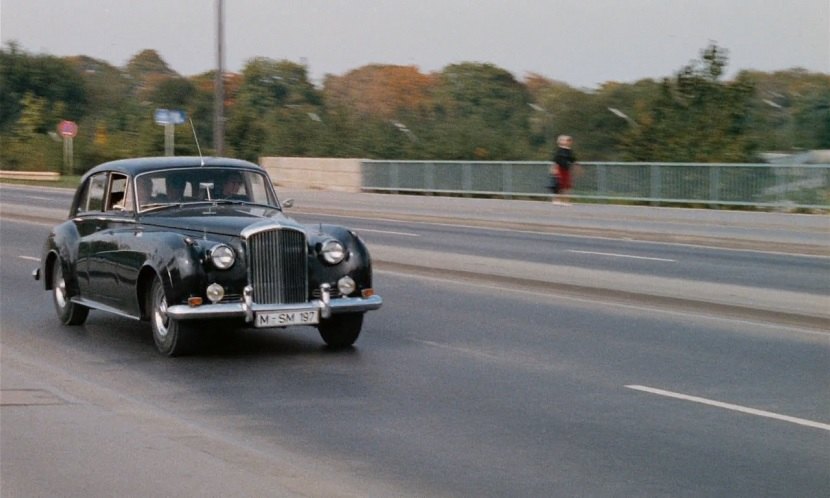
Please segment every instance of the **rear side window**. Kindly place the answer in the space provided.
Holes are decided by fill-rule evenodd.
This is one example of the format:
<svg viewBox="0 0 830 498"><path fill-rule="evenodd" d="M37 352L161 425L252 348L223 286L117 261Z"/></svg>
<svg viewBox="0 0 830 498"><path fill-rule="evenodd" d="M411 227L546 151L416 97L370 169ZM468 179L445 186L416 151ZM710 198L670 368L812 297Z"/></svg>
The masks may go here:
<svg viewBox="0 0 830 498"><path fill-rule="evenodd" d="M99 212L103 211L104 205L104 197L106 189L107 173L103 172L95 175L88 179L84 193L79 203L78 210L79 214L82 213Z"/></svg>
<svg viewBox="0 0 830 498"><path fill-rule="evenodd" d="M113 173L110 178L110 183L106 210L110 211L114 210L119 211L124 211L126 208L128 199L126 194L127 186L127 177L121 174Z"/></svg>

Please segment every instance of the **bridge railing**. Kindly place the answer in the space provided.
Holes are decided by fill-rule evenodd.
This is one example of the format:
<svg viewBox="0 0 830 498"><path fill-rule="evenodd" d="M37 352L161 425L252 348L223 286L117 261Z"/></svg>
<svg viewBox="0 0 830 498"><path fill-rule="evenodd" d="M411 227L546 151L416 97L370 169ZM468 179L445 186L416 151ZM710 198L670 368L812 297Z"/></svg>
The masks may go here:
<svg viewBox="0 0 830 498"><path fill-rule="evenodd" d="M830 208L830 164L742 164L583 162L572 175L574 186L570 197L586 200L664 204L722 205L824 209ZM395 161L363 160L361 164L361 187L363 191L449 195L536 198L550 197L551 193L547 190L549 162Z"/></svg>

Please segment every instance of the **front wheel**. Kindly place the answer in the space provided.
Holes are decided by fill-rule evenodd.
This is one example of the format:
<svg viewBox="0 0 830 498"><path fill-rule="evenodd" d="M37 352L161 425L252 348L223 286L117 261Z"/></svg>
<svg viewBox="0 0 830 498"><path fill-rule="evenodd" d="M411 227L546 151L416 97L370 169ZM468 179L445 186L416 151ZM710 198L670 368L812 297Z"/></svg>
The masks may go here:
<svg viewBox="0 0 830 498"><path fill-rule="evenodd" d="M89 313L89 308L85 306L72 302L69 295L65 278L63 272L63 266L60 258L55 258L52 269L52 286L53 300L56 312L62 323L66 325L80 325L84 323Z"/></svg>
<svg viewBox="0 0 830 498"><path fill-rule="evenodd" d="M159 352L168 356L180 356L190 351L192 339L192 328L189 324L170 318L167 313L168 305L163 285L160 278L156 277L148 297L148 307L150 311L150 319L155 345Z"/></svg>
<svg viewBox="0 0 830 498"><path fill-rule="evenodd" d="M323 320L318 326L319 332L324 342L331 348L339 349L352 346L357 339L361 331L363 319L363 313L351 314L335 315L327 320Z"/></svg>

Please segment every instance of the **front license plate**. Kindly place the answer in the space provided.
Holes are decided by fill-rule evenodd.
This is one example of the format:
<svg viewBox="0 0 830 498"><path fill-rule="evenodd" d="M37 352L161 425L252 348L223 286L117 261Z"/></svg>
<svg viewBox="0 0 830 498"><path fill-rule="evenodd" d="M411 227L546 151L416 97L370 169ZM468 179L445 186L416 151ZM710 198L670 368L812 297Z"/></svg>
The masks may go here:
<svg viewBox="0 0 830 498"><path fill-rule="evenodd" d="M302 311L289 311L267 312L260 312L256 313L254 323L255 327L281 327L295 325L310 325L319 323L319 310L306 310Z"/></svg>

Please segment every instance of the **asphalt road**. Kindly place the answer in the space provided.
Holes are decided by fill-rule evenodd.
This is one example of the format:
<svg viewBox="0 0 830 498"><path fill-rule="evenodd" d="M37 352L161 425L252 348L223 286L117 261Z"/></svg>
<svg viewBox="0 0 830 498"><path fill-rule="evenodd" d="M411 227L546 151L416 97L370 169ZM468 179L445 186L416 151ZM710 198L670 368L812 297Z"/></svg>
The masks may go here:
<svg viewBox="0 0 830 498"><path fill-rule="evenodd" d="M575 267L561 278L599 268L603 275L628 275L631 283L685 282L685 289L740 289L753 295L732 297L764 304L763 294L827 300L827 258L813 254L826 250L825 221L776 215L734 221L728 215L707 233L706 224L662 214L632 224L631 233L647 234L648 243L581 233L556 234L541 228L544 221L522 215L523 229L506 231L493 220L504 215L478 208L447 228L446 206L413 206L409 214L387 222L365 214L383 205L357 209L336 196L310 192L294 211L299 219L343 217L388 261L374 278L386 304L368 317L356 349L336 354L323 349L314 329L297 328L279 334L248 330L213 336L197 356L173 360L155 354L147 325L93 311L85 327L67 328L57 324L48 295L28 276L49 227L34 222L62 201L51 194L15 221L8 217L9 190L2 188L3 217L0 223L0 385L3 395L0 429L2 496L124 496L336 496L827 496L830 492L830 338L826 326L768 324L751 314L737 318L711 311L686 310L649 301L630 303L530 286L525 279L508 286L498 279L462 279L438 266L451 254L515 268L531 255L541 267ZM395 252L436 258L432 274L389 262ZM612 215L578 205L567 222L580 229L579 216L619 226ZM792 252L763 250L764 239ZM512 204L534 212L551 206ZM742 250L723 250L728 240L736 241ZM805 306L805 312L820 316L825 310ZM493 269L479 266L482 276Z"/></svg>

